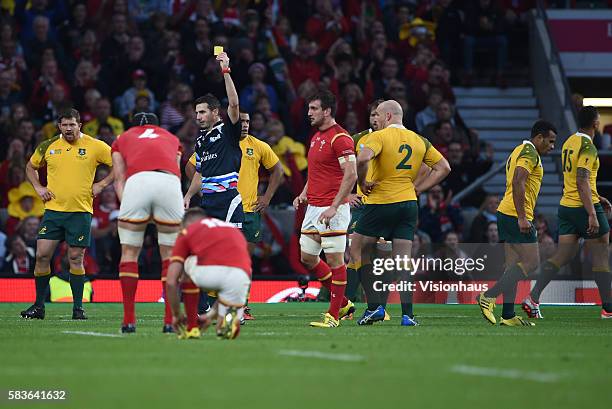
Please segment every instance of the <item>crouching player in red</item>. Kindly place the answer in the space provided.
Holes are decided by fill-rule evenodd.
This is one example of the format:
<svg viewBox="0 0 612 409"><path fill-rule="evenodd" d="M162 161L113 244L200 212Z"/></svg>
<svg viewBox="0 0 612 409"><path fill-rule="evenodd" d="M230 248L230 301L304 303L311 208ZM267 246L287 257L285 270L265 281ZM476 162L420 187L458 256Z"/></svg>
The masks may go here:
<svg viewBox="0 0 612 409"><path fill-rule="evenodd" d="M206 216L205 211L197 207L186 211L183 221L183 229L174 246L166 282L168 299L171 307L173 318L173 325L180 339L200 338L200 322L204 331L216 317L217 323L217 335L222 338L233 339L239 335L240 323L251 282L251 260L246 241L240 230L230 223ZM187 310L185 315L181 313L178 292L179 281L207 291L213 290L218 293L217 301L208 313L199 321L196 308Z"/></svg>
<svg viewBox="0 0 612 409"><path fill-rule="evenodd" d="M138 266L138 258L142 247L147 223L156 224L159 247L162 260L162 282L164 281L173 245L180 229L180 225L184 212L180 180L179 162L180 158L180 143L177 137L159 126L156 114L140 112L134 115L132 128L125 132L112 144L112 156L116 193L121 202L118 231L122 250L119 273L123 297L124 315L121 331L125 333L135 333L135 298L139 275ZM170 308L166 301L163 333L172 332Z"/></svg>

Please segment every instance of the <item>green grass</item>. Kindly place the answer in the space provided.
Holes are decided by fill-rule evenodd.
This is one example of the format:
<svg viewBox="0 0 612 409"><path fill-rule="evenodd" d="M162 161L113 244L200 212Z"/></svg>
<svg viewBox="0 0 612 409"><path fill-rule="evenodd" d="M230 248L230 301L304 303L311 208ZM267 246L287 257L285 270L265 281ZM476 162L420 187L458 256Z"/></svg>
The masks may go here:
<svg viewBox="0 0 612 409"><path fill-rule="evenodd" d="M399 327L397 306L391 306L392 321L368 327L358 327L355 321L344 321L339 329L328 330L309 328L307 322L317 319L325 303L304 304L252 305L256 320L247 324L236 341L219 341L209 332L201 340L179 341L174 336L161 334L162 304L138 304L137 334L112 338L67 334L62 331L85 331L118 334L122 310L119 304L85 305L90 319L84 322L72 322L70 305L47 305L45 321L24 321L17 317L24 304L0 304L0 390L53 388L68 390L68 401L52 405L57 408L152 408L179 409L192 407L215 408L390 408L475 408L609 408L611 395L610 370L612 363L612 321L601 321L597 307L544 307L545 319L534 328L493 328L482 319L476 306L450 306L418 305L415 310L422 326L414 328ZM22 404L5 406L42 408L51 404ZM323 353L320 357L294 356L301 353ZM338 353L343 360L329 359ZM1 396L0 407L8 402Z"/></svg>

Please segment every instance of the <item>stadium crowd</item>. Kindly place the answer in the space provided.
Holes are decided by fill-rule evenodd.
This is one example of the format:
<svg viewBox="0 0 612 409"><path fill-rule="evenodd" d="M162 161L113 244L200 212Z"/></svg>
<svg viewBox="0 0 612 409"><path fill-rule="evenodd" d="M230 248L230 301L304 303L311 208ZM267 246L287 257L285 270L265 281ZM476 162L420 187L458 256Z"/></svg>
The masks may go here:
<svg viewBox="0 0 612 409"><path fill-rule="evenodd" d="M534 4L528 1L460 0L417 1L333 0L295 1L128 0L62 1L58 0L4 1L0 23L0 178L0 272L23 275L32 274L36 236L44 205L25 178L25 164L39 142L58 134L55 121L58 111L74 106L82 115L82 132L110 144L129 126L133 113L151 110L159 115L162 126L177 135L183 144L183 167L192 152L198 128L193 105L194 98L209 92L219 97L225 97L223 77L213 54L213 46L222 45L232 58L232 70L240 98L240 107L251 114L250 133L269 144L281 160L286 178L271 204L286 209L303 187L307 171L307 147L313 131L307 121L305 101L318 89L328 88L338 96L337 121L352 134L368 127L367 105L375 99L394 99L402 105L405 125L425 136L447 157L454 171L444 183L422 196L419 239L439 243L460 237L465 241L489 243L497 241L491 227L498 198L479 190L456 205L450 199L491 166L493 149L479 141L477 131L468 127L456 109L451 83L472 84L479 66L474 59L474 51L490 53L496 65L489 68L492 82L504 88L509 45L526 35L524 13ZM118 201L112 186L96 198L92 229L93 244L85 259L86 274L116 276L120 250L117 232ZM258 249L255 274L289 274L292 243L283 243L279 225L270 218L265 218L270 233ZM142 277L158 277L161 263L153 232L147 235L139 263ZM462 207L482 208L473 225L464 226ZM65 266L66 248L59 248L55 264L56 272ZM109 170L102 169L95 178L101 180ZM301 220L296 220L294 230L299 229Z"/></svg>

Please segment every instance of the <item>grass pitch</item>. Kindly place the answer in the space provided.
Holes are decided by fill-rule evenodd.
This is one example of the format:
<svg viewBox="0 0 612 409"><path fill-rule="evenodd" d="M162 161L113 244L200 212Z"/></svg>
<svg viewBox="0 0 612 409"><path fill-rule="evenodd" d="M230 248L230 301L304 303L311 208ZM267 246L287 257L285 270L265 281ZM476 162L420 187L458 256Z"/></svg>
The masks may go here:
<svg viewBox="0 0 612 409"><path fill-rule="evenodd" d="M0 304L0 407L33 408L150 408L179 409L192 407L215 408L388 408L392 406L418 408L609 408L612 397L610 378L612 362L612 320L600 320L598 307L543 307L545 318L533 328L512 328L494 327L485 322L476 306L416 305L415 310L421 327L399 327L399 306L391 306L392 321L359 328L354 321L343 321L341 327L329 330L309 328L309 321L318 319L327 304L319 303L300 304L252 305L256 320L246 323L236 341L218 341L210 331L199 340L178 341L175 336L161 334L163 304L137 304L137 334L122 336L119 332L122 309L120 304L85 305L90 320L72 322L70 305L47 304L45 321L25 321L18 317L25 304ZM7 390L59 389L68 391L67 401L54 403L6 401Z"/></svg>

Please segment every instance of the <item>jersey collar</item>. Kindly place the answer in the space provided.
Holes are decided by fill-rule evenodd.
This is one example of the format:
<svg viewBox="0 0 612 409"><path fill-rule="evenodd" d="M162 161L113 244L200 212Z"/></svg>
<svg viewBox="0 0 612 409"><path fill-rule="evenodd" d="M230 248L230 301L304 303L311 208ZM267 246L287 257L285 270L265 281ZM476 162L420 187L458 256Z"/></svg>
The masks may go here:
<svg viewBox="0 0 612 409"><path fill-rule="evenodd" d="M523 140L523 144L527 144L531 145L535 150L535 146L531 141L527 140Z"/></svg>
<svg viewBox="0 0 612 409"><path fill-rule="evenodd" d="M391 128L406 129L402 124L391 124L387 126L387 128Z"/></svg>
<svg viewBox="0 0 612 409"><path fill-rule="evenodd" d="M79 139L81 139L83 137L84 133L82 132L80 132L79 135ZM62 139L66 139L62 136L64 135L60 132L59 136L61 140Z"/></svg>
<svg viewBox="0 0 612 409"><path fill-rule="evenodd" d="M588 138L591 142L592 140L592 139L590 135L580 132L576 132L576 135L579 136Z"/></svg>

